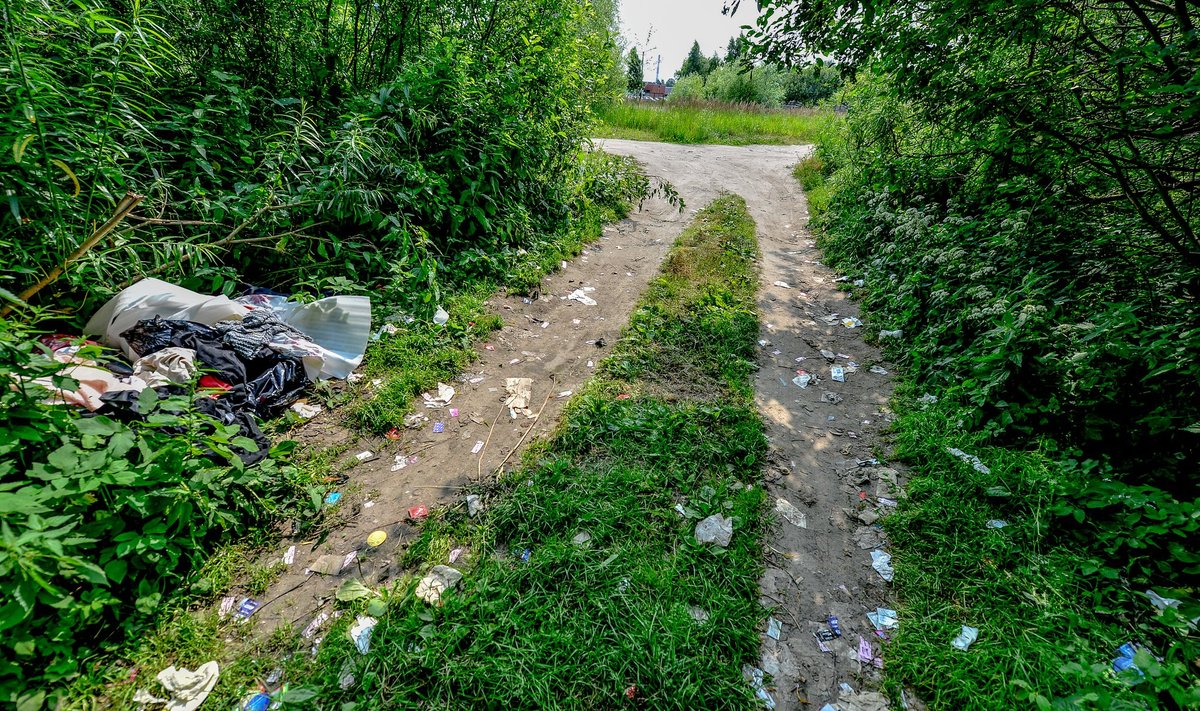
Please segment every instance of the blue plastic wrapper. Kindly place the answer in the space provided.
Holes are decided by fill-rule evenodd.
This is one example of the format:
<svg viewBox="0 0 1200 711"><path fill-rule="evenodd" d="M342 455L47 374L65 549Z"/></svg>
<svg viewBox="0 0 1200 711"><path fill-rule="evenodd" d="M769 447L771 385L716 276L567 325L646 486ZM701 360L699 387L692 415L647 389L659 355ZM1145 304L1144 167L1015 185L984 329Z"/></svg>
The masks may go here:
<svg viewBox="0 0 1200 711"><path fill-rule="evenodd" d="M838 618L832 615L828 617L828 624L833 632L837 637L841 637L842 635L839 624Z"/></svg>
<svg viewBox="0 0 1200 711"><path fill-rule="evenodd" d="M1125 643L1117 649L1115 658L1112 663L1113 671L1119 674L1133 668L1140 677L1145 675L1134 663L1134 659L1137 649L1132 643Z"/></svg>
<svg viewBox="0 0 1200 711"><path fill-rule="evenodd" d="M244 702L242 706L242 711L268 711L271 704L271 697L265 693L259 693Z"/></svg>

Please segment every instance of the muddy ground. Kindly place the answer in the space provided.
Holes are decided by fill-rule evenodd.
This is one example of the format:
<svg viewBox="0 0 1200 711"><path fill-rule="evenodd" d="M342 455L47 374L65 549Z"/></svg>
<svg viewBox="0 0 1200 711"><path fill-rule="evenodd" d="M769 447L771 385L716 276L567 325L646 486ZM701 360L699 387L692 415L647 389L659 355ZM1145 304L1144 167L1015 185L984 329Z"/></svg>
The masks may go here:
<svg viewBox="0 0 1200 711"><path fill-rule="evenodd" d="M419 408L430 420L397 441L359 438L338 425L336 415L324 414L301 429L300 440L349 445L342 507L346 521L321 542L284 541L279 554L296 544L295 561L261 600L267 602L251 620L263 631L287 622L302 628L331 605L334 592L350 576L374 585L399 576L403 546L417 534L409 519L409 507L462 504L462 488L519 460L517 448L551 430L568 400L607 353L667 251L694 212L725 191L743 196L757 224L762 256L760 369L754 385L772 445L772 465L766 473L772 497L795 505L804 528L781 517L766 545L767 571L760 585L764 604L778 607L779 641L765 634L761 668L776 677L772 694L780 709L819 708L826 702L856 700L860 709L883 708L873 696L848 697L841 684L860 690L878 686L878 671L858 658L860 635L878 655L881 643L864 614L888 603L888 586L871 566L871 549L884 543L873 525L880 497L893 499L896 471L858 464L877 456L877 432L887 424L890 376L870 371L873 364L889 370L877 350L862 342L862 328L847 328L840 320L860 315L820 258L807 230L807 203L790 170L811 148L803 146L688 146L605 139L606 151L638 157L652 175L671 181L689 206L682 214L660 201L648 201L642 211L611 227L584 254L544 281L540 299L495 296L490 305L506 322L481 351L481 359L452 385L457 391L448 408ZM511 416L504 406L506 378L532 378L531 412L541 417ZM829 614L838 616L843 637L823 643L831 651L823 652L814 634L826 629ZM383 529L389 537L378 549L366 546L368 534ZM799 369L818 378L804 389L793 383ZM595 306L563 298L582 288ZM831 365L849 370L843 382L832 381Z"/></svg>

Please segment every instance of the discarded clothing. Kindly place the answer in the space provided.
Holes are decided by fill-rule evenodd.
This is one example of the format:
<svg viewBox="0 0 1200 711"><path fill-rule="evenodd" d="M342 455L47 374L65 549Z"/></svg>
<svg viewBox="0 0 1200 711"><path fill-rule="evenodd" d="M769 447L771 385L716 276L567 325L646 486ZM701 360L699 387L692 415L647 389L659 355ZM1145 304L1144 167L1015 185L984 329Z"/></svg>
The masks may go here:
<svg viewBox="0 0 1200 711"><path fill-rule="evenodd" d="M277 341L283 343L306 340L305 335L282 321L275 312L265 309L254 309L247 313L242 319L223 321L214 325L214 331L219 334L223 343L231 348L239 355L246 359L254 359L261 350L267 349Z"/></svg>
<svg viewBox="0 0 1200 711"><path fill-rule="evenodd" d="M56 386L52 377L36 378L29 382L43 387L50 391L49 402L53 404L69 404L83 407L93 412L104 406L104 395L111 393L130 392L135 395L148 387L146 382L140 378L132 376L119 376L105 369L90 366L78 365L62 369L56 376L70 378L76 381L79 386L74 391Z"/></svg>
<svg viewBox="0 0 1200 711"><path fill-rule="evenodd" d="M168 711L194 711L205 701L215 686L219 675L219 668L217 662L211 661L202 665L195 671L171 666L159 672L156 678L171 695L166 707Z"/></svg>
<svg viewBox="0 0 1200 711"><path fill-rule="evenodd" d="M133 374L143 379L149 387L155 388L170 385L179 385L188 383L196 374L198 370L195 361L197 355L194 350L176 347L168 347L143 357L133 364Z"/></svg>
<svg viewBox="0 0 1200 711"><path fill-rule="evenodd" d="M272 349L284 354L302 358L310 380L317 381L333 378L345 379L361 364L371 330L371 311L369 298L364 296L334 296L307 303L294 302L279 296L254 295L237 299L238 303L258 309L270 309L285 323L301 333L303 338L291 340L276 337L271 344Z"/></svg>

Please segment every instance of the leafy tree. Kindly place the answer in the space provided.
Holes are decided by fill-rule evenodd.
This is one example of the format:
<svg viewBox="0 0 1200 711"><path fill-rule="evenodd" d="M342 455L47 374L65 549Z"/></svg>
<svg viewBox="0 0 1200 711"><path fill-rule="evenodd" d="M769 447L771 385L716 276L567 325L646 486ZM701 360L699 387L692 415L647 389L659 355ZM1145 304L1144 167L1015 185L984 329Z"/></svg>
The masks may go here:
<svg viewBox="0 0 1200 711"><path fill-rule="evenodd" d="M642 59L638 55L636 48L631 48L627 57L626 82L627 89L632 92L641 91L644 86L644 68Z"/></svg>

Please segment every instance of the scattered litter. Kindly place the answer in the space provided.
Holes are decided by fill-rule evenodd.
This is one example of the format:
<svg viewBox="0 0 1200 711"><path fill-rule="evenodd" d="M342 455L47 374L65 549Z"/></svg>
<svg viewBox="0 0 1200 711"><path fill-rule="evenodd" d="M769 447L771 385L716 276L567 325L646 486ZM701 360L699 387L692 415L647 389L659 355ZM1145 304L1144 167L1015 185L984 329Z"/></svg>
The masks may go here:
<svg viewBox="0 0 1200 711"><path fill-rule="evenodd" d="M297 414L300 418L305 420L313 418L324 409L318 405L312 405L304 401L297 401L291 405L290 409Z"/></svg>
<svg viewBox="0 0 1200 711"><path fill-rule="evenodd" d="M820 355L830 362L834 361L837 356L833 351L822 349L820 351Z"/></svg>
<svg viewBox="0 0 1200 711"><path fill-rule="evenodd" d="M986 523L987 528L994 529L1000 529L1005 527L1008 525L1006 521L1002 520L988 520Z"/></svg>
<svg viewBox="0 0 1200 711"><path fill-rule="evenodd" d="M454 418L458 418L459 414L459 410L456 408L450 408L449 412L451 417Z"/></svg>
<svg viewBox="0 0 1200 711"><path fill-rule="evenodd" d="M218 610L219 619L224 619L229 615L237 601L235 597L231 596L227 596L223 598Z"/></svg>
<svg viewBox="0 0 1200 711"><path fill-rule="evenodd" d="M478 495L471 494L465 497L469 516L473 518L479 514L483 509L483 503L481 499Z"/></svg>
<svg viewBox="0 0 1200 711"><path fill-rule="evenodd" d="M372 632L379 620L371 616L359 615L349 631L349 635L359 653L364 655L369 652Z"/></svg>
<svg viewBox="0 0 1200 711"><path fill-rule="evenodd" d="M688 611L689 616L696 622L701 624L705 622L709 619L709 613L702 608L695 606L689 606Z"/></svg>
<svg viewBox="0 0 1200 711"><path fill-rule="evenodd" d="M173 665L159 672L155 677L171 697L166 703L168 711L194 711L204 702L216 685L219 675L219 667L217 661L211 661L201 665L194 671L184 668L178 668Z"/></svg>
<svg viewBox="0 0 1200 711"><path fill-rule="evenodd" d="M963 625L959 634L952 640L951 645L955 648L963 651L967 651L970 645L977 639L979 630L976 628Z"/></svg>
<svg viewBox="0 0 1200 711"><path fill-rule="evenodd" d="M408 466L408 456L400 452L400 454L395 455L393 467L391 467L391 471L394 472L404 469Z"/></svg>
<svg viewBox="0 0 1200 711"><path fill-rule="evenodd" d="M386 541L387 535L385 531L381 530L375 530L367 538L367 544L371 547L378 547Z"/></svg>
<svg viewBox="0 0 1200 711"><path fill-rule="evenodd" d="M727 547L733 534L733 519L724 517L720 514L714 514L698 522L694 534L699 543L715 543L722 548Z"/></svg>
<svg viewBox="0 0 1200 711"><path fill-rule="evenodd" d="M457 547L450 551L448 558L448 562L453 565L461 556L465 549L461 547Z"/></svg>
<svg viewBox="0 0 1200 711"><path fill-rule="evenodd" d="M311 640L330 617L329 613L323 611L316 616L302 632L301 635L305 640Z"/></svg>
<svg viewBox="0 0 1200 711"><path fill-rule="evenodd" d="M782 351L778 350L776 350L771 352L773 356L778 356L782 354Z"/></svg>
<svg viewBox="0 0 1200 711"><path fill-rule="evenodd" d="M879 334L879 339L889 339L893 338L897 339L902 338L903 334L902 330L896 329L898 330L881 330Z"/></svg>
<svg viewBox="0 0 1200 711"><path fill-rule="evenodd" d="M365 450L358 453L354 457L360 462L365 462L374 458L375 454L369 450Z"/></svg>
<svg viewBox="0 0 1200 711"><path fill-rule="evenodd" d="M832 653L831 648L826 644L826 640L823 640L819 635L815 634L814 635L819 650L825 653Z"/></svg>
<svg viewBox="0 0 1200 711"><path fill-rule="evenodd" d="M850 360L845 366L843 371L847 374L851 374L857 372L858 368L858 364Z"/></svg>
<svg viewBox="0 0 1200 711"><path fill-rule="evenodd" d="M594 367L594 364L592 360L588 360L587 363L587 367L590 368Z"/></svg>
<svg viewBox="0 0 1200 711"><path fill-rule="evenodd" d="M833 633L837 637L841 637L842 634L837 616L830 615L827 619L827 623Z"/></svg>
<svg viewBox="0 0 1200 711"><path fill-rule="evenodd" d="M773 284L774 286L786 289L791 289L792 287L787 282L781 281L774 281Z"/></svg>
<svg viewBox="0 0 1200 711"><path fill-rule="evenodd" d="M771 343L771 342L765 339L760 339L758 342L759 346L764 348L772 344Z"/></svg>
<svg viewBox="0 0 1200 711"><path fill-rule="evenodd" d="M361 373L352 373L347 376L347 381L351 383L356 383L362 380L366 376Z"/></svg>
<svg viewBox="0 0 1200 711"><path fill-rule="evenodd" d="M628 578L624 578L619 581L617 588L618 593L625 593L629 588L631 584L630 580Z"/></svg>
<svg viewBox="0 0 1200 711"><path fill-rule="evenodd" d="M239 708L243 711L269 711L272 701L271 696L264 692L259 692L249 696L242 704Z"/></svg>
<svg viewBox="0 0 1200 711"><path fill-rule="evenodd" d="M581 531L574 536L572 540L573 544L581 547L587 544L591 539L591 534L586 531Z"/></svg>
<svg viewBox="0 0 1200 711"><path fill-rule="evenodd" d="M822 395L822 400L831 404L837 404L842 402L843 398L841 395L833 392L824 392Z"/></svg>
<svg viewBox="0 0 1200 711"><path fill-rule="evenodd" d="M774 510L782 515L788 522L797 527L807 529L806 515L796 507L788 501L782 498L778 498Z"/></svg>
<svg viewBox="0 0 1200 711"><path fill-rule="evenodd" d="M404 427L411 429L418 429L422 427L424 423L428 421L429 418L425 415L420 413L414 413L404 417Z"/></svg>
<svg viewBox="0 0 1200 711"><path fill-rule="evenodd" d="M367 509L373 507L376 503L371 501L367 500L369 501L364 501L362 505L362 508Z"/></svg>
<svg viewBox="0 0 1200 711"><path fill-rule="evenodd" d="M468 382L472 384L478 384L484 380L484 376L477 376L469 379L468 378Z"/></svg>
<svg viewBox="0 0 1200 711"><path fill-rule="evenodd" d="M883 669L883 662L882 658L876 656L870 642L859 635L859 645L857 653L857 657L859 661L868 664L872 664L878 668Z"/></svg>
<svg viewBox="0 0 1200 711"><path fill-rule="evenodd" d="M742 667L743 675L746 680L755 690L756 697L763 701L764 705L769 710L776 708L776 703L764 686L765 671L747 664Z"/></svg>
<svg viewBox="0 0 1200 711"><path fill-rule="evenodd" d="M1178 607L1181 603L1179 599L1167 598L1161 596L1154 591L1148 589L1144 593L1150 601L1154 607L1160 611L1164 611L1169 607Z"/></svg>
<svg viewBox="0 0 1200 711"><path fill-rule="evenodd" d="M356 550L348 552L343 558L339 569L339 573L344 570L356 561L358 552Z"/></svg>
<svg viewBox="0 0 1200 711"><path fill-rule="evenodd" d="M832 314L822 317L822 321L827 325L831 326L839 323L840 318L838 314Z"/></svg>
<svg viewBox="0 0 1200 711"><path fill-rule="evenodd" d="M932 394L926 393L922 397L918 398L917 402L927 407L938 402L938 398Z"/></svg>
<svg viewBox="0 0 1200 711"><path fill-rule="evenodd" d="M416 596L429 604L441 604L441 598L444 593L454 588L463 577L462 573L454 568L442 565L436 565L431 569L430 573L421 579L416 590Z"/></svg>
<svg viewBox="0 0 1200 711"><path fill-rule="evenodd" d="M1120 674L1130 669L1134 670L1140 676L1144 676L1144 672L1134 663L1134 657L1137 651L1137 647L1133 644L1127 642L1119 647L1116 652L1116 656L1112 663L1112 667L1115 673Z"/></svg>
<svg viewBox="0 0 1200 711"><path fill-rule="evenodd" d="M425 393L422 395L426 408L439 408L447 406L456 393L455 389L451 386L439 382L437 385L437 394Z"/></svg>
<svg viewBox="0 0 1200 711"><path fill-rule="evenodd" d="M335 492L331 492L324 498L324 503L328 505L332 505L337 504L340 500L342 496L341 492Z"/></svg>
<svg viewBox="0 0 1200 711"><path fill-rule="evenodd" d="M420 504L409 508L407 513L409 518L417 521L422 520L428 517L429 513L427 506L422 504Z"/></svg>
<svg viewBox="0 0 1200 711"><path fill-rule="evenodd" d="M871 551L872 561L872 566L880 575L885 581L892 582L894 575L894 570L891 564L891 557L888 553L878 550Z"/></svg>
<svg viewBox="0 0 1200 711"><path fill-rule="evenodd" d="M768 620L767 635L774 640L779 640L782 632L782 623L777 619L773 617L769 617Z"/></svg>
<svg viewBox="0 0 1200 711"><path fill-rule="evenodd" d="M513 365L521 363L523 361L519 358L513 358L509 363L509 365Z"/></svg>
<svg viewBox="0 0 1200 711"><path fill-rule="evenodd" d="M990 469L982 463L978 457L966 453L956 448L947 447L946 451L950 454L972 465L975 470L982 474L990 474Z"/></svg>
<svg viewBox="0 0 1200 711"><path fill-rule="evenodd" d="M576 290L566 297L566 299L576 301L586 306L596 306L597 302L593 299L585 294L583 290Z"/></svg>
<svg viewBox="0 0 1200 711"><path fill-rule="evenodd" d="M876 458L870 458L866 459L856 459L856 466L861 467L874 467L879 465L879 460Z"/></svg>
<svg viewBox="0 0 1200 711"><path fill-rule="evenodd" d="M855 692L853 688L849 684L845 682L841 682L839 685L839 689L843 692L849 694L854 694Z"/></svg>
<svg viewBox="0 0 1200 711"><path fill-rule="evenodd" d="M560 391L557 396L559 399L571 396L574 392L571 390L565 390L567 391Z"/></svg>
<svg viewBox="0 0 1200 711"><path fill-rule="evenodd" d="M489 344L485 344L483 348L487 351L495 351L495 347L493 345Z"/></svg>
<svg viewBox="0 0 1200 711"><path fill-rule="evenodd" d="M532 397L532 378L507 378L506 383L506 391L509 396L505 403L509 408L511 417L515 419L518 413L522 414L531 419L537 416L529 407Z"/></svg>
<svg viewBox="0 0 1200 711"><path fill-rule="evenodd" d="M439 306L436 311L433 319L434 323L440 326L443 326L447 324L449 319L449 314L443 308Z"/></svg>
<svg viewBox="0 0 1200 711"><path fill-rule="evenodd" d="M897 612L895 610L886 608L876 608L875 612L868 612L866 616L872 624L874 628L879 631L898 629L899 623Z"/></svg>
<svg viewBox="0 0 1200 711"><path fill-rule="evenodd" d="M876 375L885 376L889 374L887 370L877 365L875 365L870 367L869 372Z"/></svg>
<svg viewBox="0 0 1200 711"><path fill-rule="evenodd" d="M348 660L340 670L338 680L339 689L347 690L355 684L356 679L353 673L353 666Z"/></svg>
<svg viewBox="0 0 1200 711"><path fill-rule="evenodd" d="M287 565L292 565L294 562L296 551L296 546L292 544L282 557L282 562Z"/></svg>
<svg viewBox="0 0 1200 711"><path fill-rule="evenodd" d="M484 445L484 441L480 440L476 442L471 451L472 454L478 454L482 449Z"/></svg>
<svg viewBox="0 0 1200 711"><path fill-rule="evenodd" d="M898 502L893 499L882 497L878 497L877 500L879 504L884 506L893 507L893 508L898 506Z"/></svg>
<svg viewBox="0 0 1200 711"><path fill-rule="evenodd" d="M800 388L805 389L813 381L814 376L805 372L798 375L791 381Z"/></svg>
<svg viewBox="0 0 1200 711"><path fill-rule="evenodd" d="M864 279L857 279L852 282L853 286L858 287L862 287L866 284Z"/></svg>
<svg viewBox="0 0 1200 711"><path fill-rule="evenodd" d="M833 381L840 382L845 382L845 371L843 367L839 366L831 366L831 377Z"/></svg>
<svg viewBox="0 0 1200 711"><path fill-rule="evenodd" d="M849 317L841 320L842 325L848 328L856 328L862 326L862 322L858 318L854 317Z"/></svg>
<svg viewBox="0 0 1200 711"><path fill-rule="evenodd" d="M432 432L435 434L440 434L445 432L445 424L439 421L433 423Z"/></svg>

